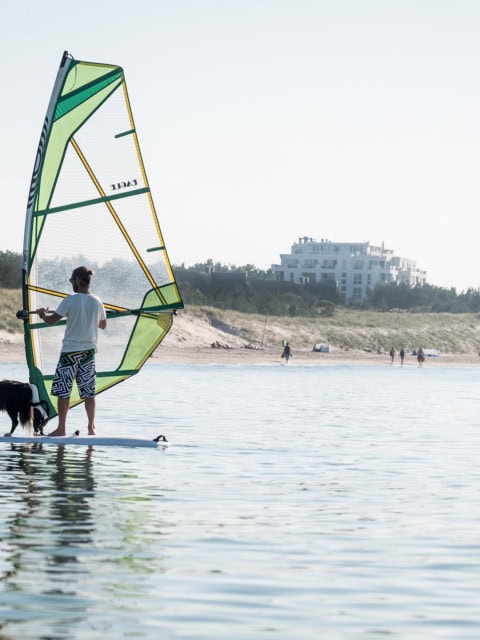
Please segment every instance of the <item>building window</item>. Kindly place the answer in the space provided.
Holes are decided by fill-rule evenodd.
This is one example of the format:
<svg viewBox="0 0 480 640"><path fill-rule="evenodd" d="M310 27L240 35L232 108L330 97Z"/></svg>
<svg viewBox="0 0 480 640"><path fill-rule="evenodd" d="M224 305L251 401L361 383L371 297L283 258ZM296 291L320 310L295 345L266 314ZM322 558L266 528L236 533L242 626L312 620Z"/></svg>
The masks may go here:
<svg viewBox="0 0 480 640"><path fill-rule="evenodd" d="M335 269L337 264L337 261L332 259L324 259L321 266L323 270L324 269Z"/></svg>
<svg viewBox="0 0 480 640"><path fill-rule="evenodd" d="M353 284L356 285L361 285L362 283L362 274L354 274Z"/></svg>

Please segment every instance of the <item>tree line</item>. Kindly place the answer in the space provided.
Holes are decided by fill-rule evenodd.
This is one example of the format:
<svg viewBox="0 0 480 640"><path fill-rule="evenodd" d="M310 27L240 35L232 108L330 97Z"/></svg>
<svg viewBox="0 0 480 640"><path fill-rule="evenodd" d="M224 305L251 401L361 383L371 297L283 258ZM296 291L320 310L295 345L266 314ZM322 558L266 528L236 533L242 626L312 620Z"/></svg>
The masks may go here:
<svg viewBox="0 0 480 640"><path fill-rule="evenodd" d="M200 304L233 309L246 312L267 313L271 315L311 316L320 315L332 315L336 306L342 306L362 310L390 311L398 310L416 313L428 312L439 313L480 313L480 289L470 288L459 293L453 288L445 288L429 284L421 285L411 285L404 283L379 284L367 291L367 300L345 302L336 286L316 284L297 285L292 283L276 283L284 287L267 289L259 285L266 281L273 283L273 272L261 270L251 264L240 266L222 264L211 260L188 267L182 264L173 267L182 296L186 304ZM218 285L209 288L201 287L194 275L203 274L235 274L242 273L246 275L245 282L239 283L232 279L230 287L227 280L218 279Z"/></svg>
<svg viewBox="0 0 480 640"><path fill-rule="evenodd" d="M273 280L271 271L262 270L251 264L239 266L223 264L210 260L188 267L174 264L173 269L184 302L188 305L204 305L245 312L284 316L305 316L332 315L338 306L346 306L358 309L384 311L399 310L413 312L480 313L480 289L470 288L459 293L453 288L444 288L428 284L413 286L403 283L390 283L376 286L367 292L367 299L360 302L350 302L346 304L335 285L310 284L301 285ZM0 252L0 288L13 289L21 288L22 255L8 250ZM129 269L125 263L125 277Z"/></svg>

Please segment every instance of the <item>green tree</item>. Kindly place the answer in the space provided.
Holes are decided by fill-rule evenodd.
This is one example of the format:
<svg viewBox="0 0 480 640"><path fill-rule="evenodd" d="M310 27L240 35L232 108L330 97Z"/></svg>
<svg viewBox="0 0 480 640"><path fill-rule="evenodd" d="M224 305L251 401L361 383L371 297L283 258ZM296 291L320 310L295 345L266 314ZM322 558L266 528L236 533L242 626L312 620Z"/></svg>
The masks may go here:
<svg viewBox="0 0 480 640"><path fill-rule="evenodd" d="M22 255L11 251L7 250L8 251L0 251L0 287L9 289L20 288L22 284Z"/></svg>

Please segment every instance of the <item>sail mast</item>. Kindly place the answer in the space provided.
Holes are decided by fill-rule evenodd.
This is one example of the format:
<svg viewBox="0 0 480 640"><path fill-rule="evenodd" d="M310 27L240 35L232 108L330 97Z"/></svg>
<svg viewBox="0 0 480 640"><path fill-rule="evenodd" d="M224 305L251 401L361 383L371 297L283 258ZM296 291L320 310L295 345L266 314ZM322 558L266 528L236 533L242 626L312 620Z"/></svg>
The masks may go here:
<svg viewBox="0 0 480 640"><path fill-rule="evenodd" d="M64 51L53 88L37 150L28 197L24 234L23 255L22 270L28 277L29 269L29 263L31 243L32 218L35 200L37 195L40 175L43 162L44 151L50 135L55 109L59 95L69 68L68 60L72 60L67 51ZM27 308L25 304L23 308Z"/></svg>
<svg viewBox="0 0 480 640"><path fill-rule="evenodd" d="M44 152L50 135L56 104L69 68L69 52L64 51L57 74L44 121L35 159L28 197L25 222L23 247L22 268L22 310L30 310L29 299L28 281L31 264L32 238L32 219L37 196L44 156ZM31 322L30 315L23 313L24 329L24 344L27 363L29 371L29 381L34 387L34 393L42 396L42 406L51 415L53 408L44 389L40 374L36 367L35 356L32 343L32 336L30 326Z"/></svg>

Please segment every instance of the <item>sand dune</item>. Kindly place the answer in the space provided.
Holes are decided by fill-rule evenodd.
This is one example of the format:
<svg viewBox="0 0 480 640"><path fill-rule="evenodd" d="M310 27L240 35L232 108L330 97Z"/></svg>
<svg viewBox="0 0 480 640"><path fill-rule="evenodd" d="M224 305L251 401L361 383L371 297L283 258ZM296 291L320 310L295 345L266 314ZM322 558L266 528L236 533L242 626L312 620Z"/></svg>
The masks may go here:
<svg viewBox="0 0 480 640"><path fill-rule="evenodd" d="M162 344L152 356L154 361L170 363L241 364L258 364L281 363L282 339L288 339L292 347L293 356L288 366L294 366L300 364L317 365L340 364L373 364L390 365L390 358L387 352L377 353L369 349L346 349L332 344L330 353L315 353L312 349L319 335L309 333L307 323L303 332L298 319L293 323L272 321L268 324L259 316L247 316L241 313L237 323L231 320L227 323L219 320L217 316L211 318L204 310L194 309L184 310L175 317L173 327ZM23 335L0 331L0 363L24 362ZM423 366L427 367L447 365L456 366L480 364L480 358L477 353L441 353L438 358L428 358ZM418 366L415 356L408 354L404 366ZM398 355L393 364L400 366Z"/></svg>

